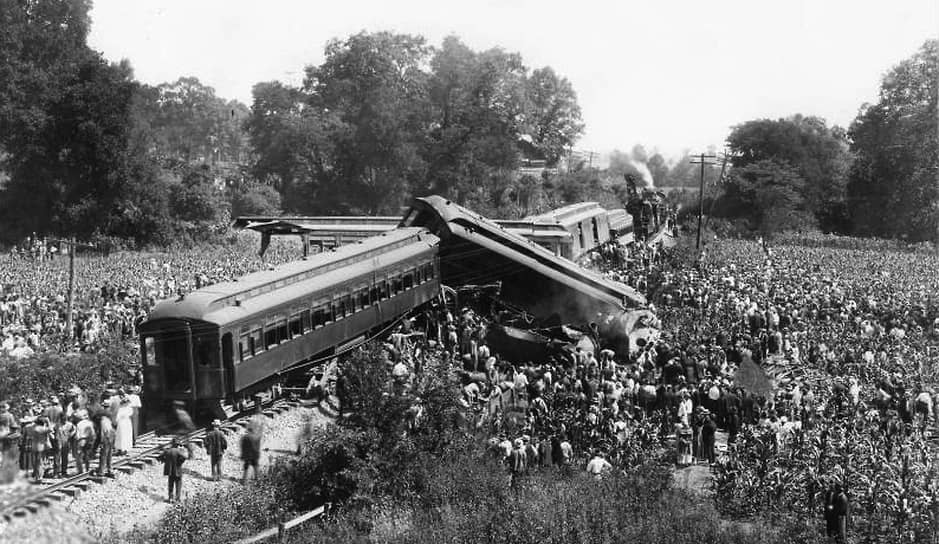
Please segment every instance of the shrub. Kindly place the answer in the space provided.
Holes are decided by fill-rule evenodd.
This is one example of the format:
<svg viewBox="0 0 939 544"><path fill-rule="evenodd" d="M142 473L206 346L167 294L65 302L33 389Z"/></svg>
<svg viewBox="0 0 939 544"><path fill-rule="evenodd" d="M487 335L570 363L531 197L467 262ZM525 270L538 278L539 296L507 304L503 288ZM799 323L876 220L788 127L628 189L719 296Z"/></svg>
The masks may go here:
<svg viewBox="0 0 939 544"><path fill-rule="evenodd" d="M121 341L115 341L102 346L96 353L72 353L43 352L24 359L16 359L0 356L0 399L8 399L15 413L20 413L23 407L22 401L27 398L37 400L66 390L75 385L81 388L91 397L102 393L106 382L130 383L134 381L139 364L133 346Z"/></svg>
<svg viewBox="0 0 939 544"><path fill-rule="evenodd" d="M147 541L155 543L174 542L190 542L202 544L223 544L254 534L273 525L288 514L283 507L285 498L277 487L262 479L258 479L248 491L238 486L198 494L185 502L174 506L164 515L155 531L147 537Z"/></svg>

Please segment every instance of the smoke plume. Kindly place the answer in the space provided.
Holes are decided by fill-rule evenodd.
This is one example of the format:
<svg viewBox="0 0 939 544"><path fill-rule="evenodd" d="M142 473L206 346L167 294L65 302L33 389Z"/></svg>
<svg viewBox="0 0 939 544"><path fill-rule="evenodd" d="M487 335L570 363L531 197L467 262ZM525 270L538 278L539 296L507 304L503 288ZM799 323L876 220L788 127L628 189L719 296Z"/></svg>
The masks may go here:
<svg viewBox="0 0 939 544"><path fill-rule="evenodd" d="M629 164L635 168L640 174L645 183L648 188L654 188L654 181L651 172L645 163L640 161L633 158L629 158Z"/></svg>

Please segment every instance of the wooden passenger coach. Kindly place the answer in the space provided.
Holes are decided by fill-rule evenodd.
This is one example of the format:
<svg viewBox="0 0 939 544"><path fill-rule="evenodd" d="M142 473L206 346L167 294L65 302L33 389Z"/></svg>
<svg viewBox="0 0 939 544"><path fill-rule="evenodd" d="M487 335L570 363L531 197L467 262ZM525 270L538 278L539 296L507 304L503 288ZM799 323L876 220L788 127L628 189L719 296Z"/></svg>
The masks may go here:
<svg viewBox="0 0 939 544"><path fill-rule="evenodd" d="M180 298L161 302L141 327L141 344L147 405L163 412L170 402L180 400L200 411L214 411L221 399L229 399L265 388L294 365L334 351L337 346L379 329L439 294L438 237L421 228L402 228L268 271L250 274L235 281L208 286Z"/></svg>

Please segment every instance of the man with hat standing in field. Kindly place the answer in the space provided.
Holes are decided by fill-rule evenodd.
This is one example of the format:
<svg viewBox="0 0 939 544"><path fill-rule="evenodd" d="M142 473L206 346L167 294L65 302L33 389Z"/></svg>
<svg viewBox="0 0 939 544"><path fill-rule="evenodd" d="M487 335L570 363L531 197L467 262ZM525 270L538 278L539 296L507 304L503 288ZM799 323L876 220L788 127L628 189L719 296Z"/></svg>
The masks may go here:
<svg viewBox="0 0 939 544"><path fill-rule="evenodd" d="M164 464L164 474L168 479L168 497L167 502L173 502L175 488L175 501L179 502L181 498L182 468L183 463L188 459L187 450L180 446L177 438L173 437L169 448L165 450L160 454L159 458Z"/></svg>
<svg viewBox="0 0 939 544"><path fill-rule="evenodd" d="M215 481L219 481L221 477L221 463L223 455L227 447L227 442L223 432L220 430L221 422L218 418L212 422L212 428L207 434L204 441L205 449L210 459L212 478Z"/></svg>

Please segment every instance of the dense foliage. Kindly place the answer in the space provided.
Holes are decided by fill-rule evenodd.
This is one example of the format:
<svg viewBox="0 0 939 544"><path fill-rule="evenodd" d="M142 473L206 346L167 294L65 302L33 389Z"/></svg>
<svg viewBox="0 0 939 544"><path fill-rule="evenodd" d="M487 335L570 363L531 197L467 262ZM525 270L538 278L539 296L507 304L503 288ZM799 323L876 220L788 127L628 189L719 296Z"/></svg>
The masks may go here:
<svg viewBox="0 0 939 544"><path fill-rule="evenodd" d="M555 165L583 130L575 93L569 82L548 67L529 72L520 55L497 48L476 53L452 35L438 48L430 47L422 37L384 32L362 33L329 43L323 64L307 67L303 88L291 88L278 82L260 83L254 88L254 105L246 126L257 154L253 175L279 189L291 210L315 213L397 213L411 195L436 193L485 208L499 203L513 185L520 157L519 140L527 138L531 151Z"/></svg>
<svg viewBox="0 0 939 544"><path fill-rule="evenodd" d="M883 79L878 102L864 106L849 131L855 159L850 175L848 193L854 227L858 234L906 238L917 241L936 239L939 222L939 189L936 182L939 171L939 70L939 40L930 40L914 55L893 68Z"/></svg>
<svg viewBox="0 0 939 544"><path fill-rule="evenodd" d="M717 505L724 512L735 515L778 513L795 514L811 518L823 510L825 492L836 482L848 482L846 491L852 504L851 529L864 542L924 542L939 532L939 471L929 447L919 433L890 435L882 429L877 418L865 420L861 414L855 420L842 414L810 431L801 431L781 444L774 432L758 429L748 429L742 433L731 457L718 465L716 471Z"/></svg>
<svg viewBox="0 0 939 544"><path fill-rule="evenodd" d="M87 45L90 1L2 0L0 4L0 225L0 241L15 242L32 232L104 240L118 238L142 244L211 239L231 214L294 212L316 214L398 214L414 195L438 193L490 216L517 217L586 198L617 204L624 198L624 174L647 186L697 187L699 174L687 153L675 162L637 145L627 152L614 151L602 171L600 154L572 152L584 126L573 85L549 66L530 69L519 54L496 47L476 52L452 35L435 47L420 36L385 32L362 32L327 43L324 62L306 67L302 85L295 87L274 80L255 85L251 107L215 95L215 91L191 75L151 87L135 81L129 62L109 63ZM936 232L937 105L935 40L884 77L879 103L865 106L848 131L810 115L747 121L735 127L727 139L732 168L723 187L707 193L709 212L763 233L819 228L834 232L931 240ZM717 176L709 168L706 183L713 188ZM207 182L192 184L194 170Z"/></svg>
<svg viewBox="0 0 939 544"><path fill-rule="evenodd" d="M36 401L68 390L77 385L91 397L99 397L103 392L107 383L129 384L136 381L139 366L135 350L122 341L116 340L105 345L93 353L71 353L43 352L24 359L16 359L9 357L0 357L0 397L10 402L15 413L22 413L23 401L28 399Z"/></svg>

